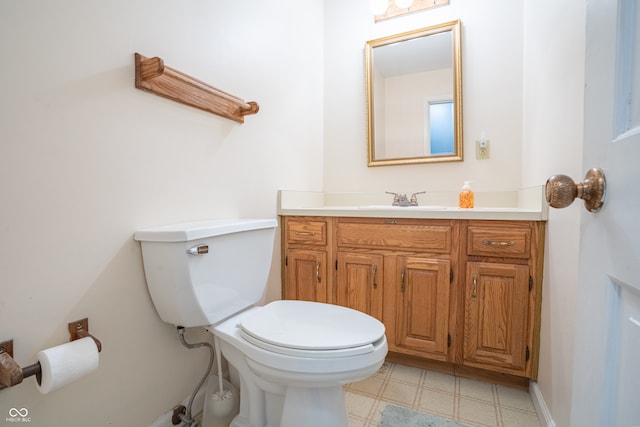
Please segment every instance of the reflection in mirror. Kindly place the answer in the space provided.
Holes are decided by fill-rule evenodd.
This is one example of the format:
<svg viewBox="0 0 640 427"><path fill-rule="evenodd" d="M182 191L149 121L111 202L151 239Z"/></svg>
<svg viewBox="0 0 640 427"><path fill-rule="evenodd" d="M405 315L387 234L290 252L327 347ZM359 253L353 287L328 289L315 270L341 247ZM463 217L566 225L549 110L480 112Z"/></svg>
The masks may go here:
<svg viewBox="0 0 640 427"><path fill-rule="evenodd" d="M370 41L366 45L366 72L369 121L369 166L455 161L462 161L462 116L460 20Z"/></svg>

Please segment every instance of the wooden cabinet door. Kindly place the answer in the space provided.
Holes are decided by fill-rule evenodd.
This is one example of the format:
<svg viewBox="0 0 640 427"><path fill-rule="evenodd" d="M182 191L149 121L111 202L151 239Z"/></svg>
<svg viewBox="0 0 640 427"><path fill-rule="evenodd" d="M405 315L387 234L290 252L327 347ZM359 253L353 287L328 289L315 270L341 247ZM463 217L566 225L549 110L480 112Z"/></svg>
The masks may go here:
<svg viewBox="0 0 640 427"><path fill-rule="evenodd" d="M383 255L345 252L341 251L337 255L337 269L336 300L337 304L358 310L368 314L382 321L383 268Z"/></svg>
<svg viewBox="0 0 640 427"><path fill-rule="evenodd" d="M399 286L398 290L399 294L397 310L396 341L397 346L413 354L439 360L447 360L448 351L450 274L451 268L450 260L442 259L434 259L417 256L398 257Z"/></svg>
<svg viewBox="0 0 640 427"><path fill-rule="evenodd" d="M529 356L527 326L529 299L529 267L525 265L506 264L479 262L468 262L465 289L464 347L463 356L466 364L482 367L483 364L490 369L513 374L524 373Z"/></svg>
<svg viewBox="0 0 640 427"><path fill-rule="evenodd" d="M289 249L286 255L285 262L285 298L290 299L321 302L327 303L327 253L324 251L318 251L303 249Z"/></svg>

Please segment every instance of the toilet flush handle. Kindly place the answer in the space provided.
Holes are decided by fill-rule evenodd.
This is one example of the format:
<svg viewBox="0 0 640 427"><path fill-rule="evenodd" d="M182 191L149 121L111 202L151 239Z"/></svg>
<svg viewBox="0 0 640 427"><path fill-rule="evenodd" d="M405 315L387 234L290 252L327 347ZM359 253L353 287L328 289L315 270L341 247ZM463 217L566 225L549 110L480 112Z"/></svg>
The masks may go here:
<svg viewBox="0 0 640 427"><path fill-rule="evenodd" d="M209 246L207 245L198 245L187 249L187 251L186 252L191 255L199 255L208 254L209 250Z"/></svg>

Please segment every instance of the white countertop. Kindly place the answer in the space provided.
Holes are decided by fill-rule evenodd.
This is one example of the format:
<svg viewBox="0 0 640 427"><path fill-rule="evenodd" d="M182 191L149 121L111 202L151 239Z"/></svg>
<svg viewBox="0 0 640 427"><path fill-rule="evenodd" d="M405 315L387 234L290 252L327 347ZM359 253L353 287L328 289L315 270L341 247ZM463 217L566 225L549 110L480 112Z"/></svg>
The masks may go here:
<svg viewBox="0 0 640 427"><path fill-rule="evenodd" d="M544 185L513 191L491 192L475 192L475 207L470 209L457 208L458 192L430 192L418 195L419 206L400 207L391 205L394 196L382 192L376 193L330 193L302 191L279 190L278 215L295 216L331 216L354 217L411 218L475 219L496 220L530 220L545 221L548 217L548 207L544 195Z"/></svg>

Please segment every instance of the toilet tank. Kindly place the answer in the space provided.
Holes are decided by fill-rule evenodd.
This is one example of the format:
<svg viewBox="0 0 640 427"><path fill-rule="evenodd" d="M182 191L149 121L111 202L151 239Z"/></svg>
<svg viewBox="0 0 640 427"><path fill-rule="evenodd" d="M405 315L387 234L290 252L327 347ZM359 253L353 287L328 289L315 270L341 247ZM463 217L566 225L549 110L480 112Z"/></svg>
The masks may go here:
<svg viewBox="0 0 640 427"><path fill-rule="evenodd" d="M135 232L135 239L141 242L142 254L147 285L156 310L163 321L183 327L211 325L223 320L259 302L263 295L271 265L275 229L278 223L273 219L234 219L230 220L215 220L176 224L142 229Z"/></svg>

